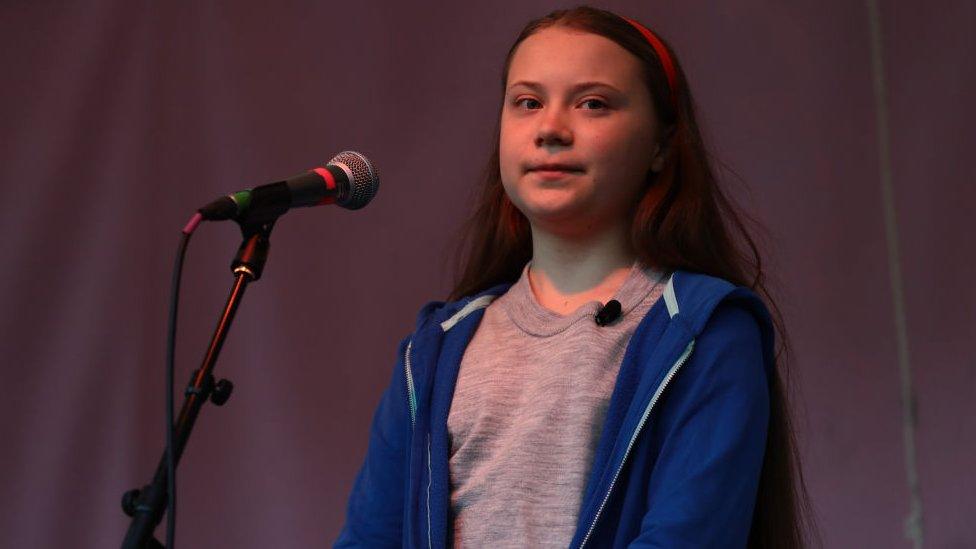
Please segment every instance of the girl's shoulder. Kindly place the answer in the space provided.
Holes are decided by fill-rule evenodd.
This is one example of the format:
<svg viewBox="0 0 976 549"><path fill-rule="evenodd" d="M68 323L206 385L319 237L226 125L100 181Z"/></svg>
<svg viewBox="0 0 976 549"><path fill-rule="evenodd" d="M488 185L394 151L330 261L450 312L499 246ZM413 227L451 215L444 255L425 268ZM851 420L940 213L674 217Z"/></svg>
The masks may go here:
<svg viewBox="0 0 976 549"><path fill-rule="evenodd" d="M671 273L664 294L670 316L674 319L679 318L694 336L701 334L718 307L740 309L748 313L759 325L762 331L771 330L771 319L768 309L760 297L750 287L738 286L727 280L706 274L679 270ZM737 314L739 318L748 319L749 317Z"/></svg>

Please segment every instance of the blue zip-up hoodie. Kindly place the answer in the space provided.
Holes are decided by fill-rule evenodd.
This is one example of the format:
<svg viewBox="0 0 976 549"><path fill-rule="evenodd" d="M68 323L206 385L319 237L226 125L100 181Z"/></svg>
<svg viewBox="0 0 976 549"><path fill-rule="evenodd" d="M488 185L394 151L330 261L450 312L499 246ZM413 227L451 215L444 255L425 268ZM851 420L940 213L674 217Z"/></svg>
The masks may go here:
<svg viewBox="0 0 976 549"><path fill-rule="evenodd" d="M640 322L625 351L590 474L571 547L651 547L674 548L741 547L747 544L763 461L769 415L768 377L774 365L773 334L769 313L753 291L717 278L678 270L669 277L663 296ZM449 303L431 302L419 312L415 331L401 342L398 365L374 415L366 457L348 501L347 519L335 547L446 547L451 538L448 417L461 359L487 305L510 286L501 284L478 295Z"/></svg>

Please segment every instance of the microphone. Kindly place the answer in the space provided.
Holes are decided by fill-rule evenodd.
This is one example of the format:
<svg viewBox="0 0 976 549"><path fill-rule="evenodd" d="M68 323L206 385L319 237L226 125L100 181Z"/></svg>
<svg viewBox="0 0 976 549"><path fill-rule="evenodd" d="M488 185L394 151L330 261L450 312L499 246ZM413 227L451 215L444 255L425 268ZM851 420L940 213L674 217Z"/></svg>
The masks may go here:
<svg viewBox="0 0 976 549"><path fill-rule="evenodd" d="M605 304L595 316L595 321L598 326L606 326L621 316L621 305L619 301L615 300L611 300Z"/></svg>
<svg viewBox="0 0 976 549"><path fill-rule="evenodd" d="M354 151L343 151L335 156L325 165L282 181L267 184L226 195L198 209L204 220L222 220L231 219L253 223L264 223L272 221L292 208L334 204L353 210L362 208L372 200L378 190L379 180L372 163L362 154Z"/></svg>

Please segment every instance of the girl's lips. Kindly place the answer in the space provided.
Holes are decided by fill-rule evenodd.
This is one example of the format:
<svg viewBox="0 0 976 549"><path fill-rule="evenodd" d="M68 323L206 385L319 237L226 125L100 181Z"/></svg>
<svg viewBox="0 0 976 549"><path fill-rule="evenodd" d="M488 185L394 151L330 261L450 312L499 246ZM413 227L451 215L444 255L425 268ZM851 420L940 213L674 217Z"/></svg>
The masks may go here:
<svg viewBox="0 0 976 549"><path fill-rule="evenodd" d="M583 168L580 166L571 164L554 163L550 164L539 164L528 168L527 171L555 171L578 172L582 172Z"/></svg>
<svg viewBox="0 0 976 549"><path fill-rule="evenodd" d="M546 169L542 170L534 170L530 171L531 174L535 174L541 178L546 179L558 179L578 175L583 172L576 170L559 170Z"/></svg>

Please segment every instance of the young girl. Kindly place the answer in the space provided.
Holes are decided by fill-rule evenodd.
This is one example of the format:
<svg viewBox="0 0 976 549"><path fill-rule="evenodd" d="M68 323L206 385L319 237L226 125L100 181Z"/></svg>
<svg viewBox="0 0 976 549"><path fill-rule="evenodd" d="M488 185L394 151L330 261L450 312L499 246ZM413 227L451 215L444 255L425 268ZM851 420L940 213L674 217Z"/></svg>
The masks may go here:
<svg viewBox="0 0 976 549"><path fill-rule="evenodd" d="M474 547L795 547L803 545L797 503L802 489L784 392L776 365L773 322L755 289L765 295L758 254L734 208L718 187L700 137L688 83L672 50L644 25L605 11L585 7L555 12L527 24L506 57L499 131L480 204L470 226L467 257L449 303L433 302L421 309L414 332L403 340L393 378L374 416L366 458L349 500L347 522L335 546Z"/></svg>

